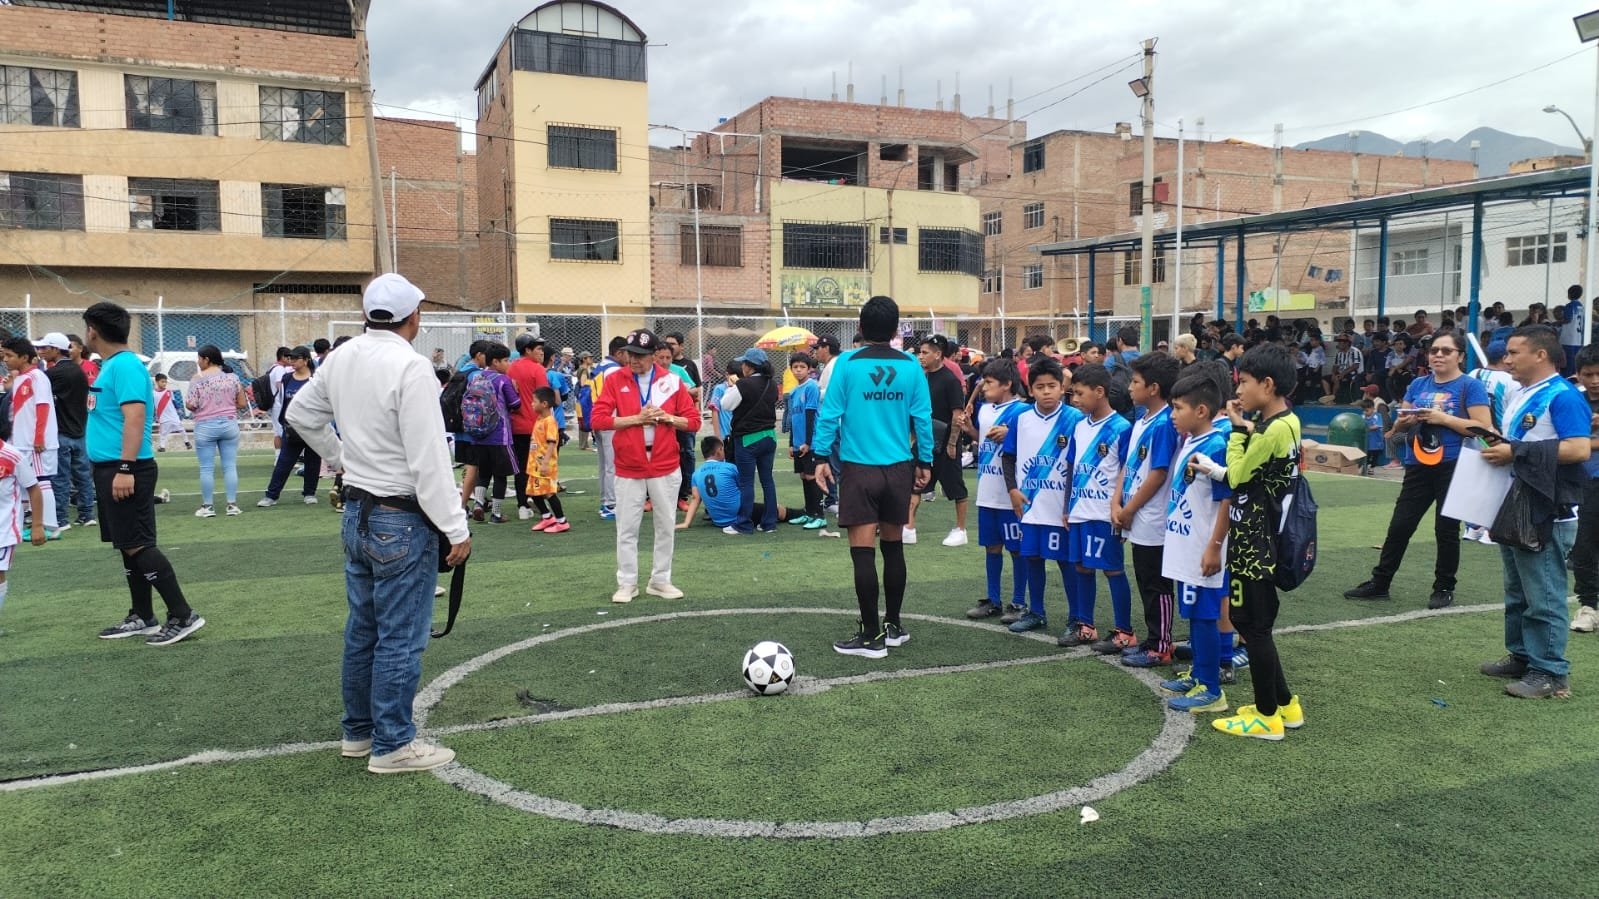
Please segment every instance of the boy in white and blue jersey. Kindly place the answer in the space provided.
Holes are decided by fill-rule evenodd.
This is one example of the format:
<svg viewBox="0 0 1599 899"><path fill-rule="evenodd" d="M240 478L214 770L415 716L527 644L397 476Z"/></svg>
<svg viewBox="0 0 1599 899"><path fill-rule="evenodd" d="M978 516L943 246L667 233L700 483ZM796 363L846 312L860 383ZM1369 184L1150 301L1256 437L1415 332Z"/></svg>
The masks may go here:
<svg viewBox="0 0 1599 899"><path fill-rule="evenodd" d="M1180 694L1167 702L1171 709L1196 713L1227 711L1228 705L1221 684L1221 661L1232 649L1232 635L1221 633L1219 625L1231 591L1225 564L1231 490L1225 481L1216 481L1197 471L1192 460L1202 456L1219 465L1225 465L1228 438L1217 429L1212 415L1222 405L1216 382L1201 371L1182 376L1172 390L1171 420L1184 438L1171 469L1162 574L1173 581L1180 614L1189 621L1194 666L1187 675L1161 683L1166 691Z"/></svg>
<svg viewBox="0 0 1599 899"><path fill-rule="evenodd" d="M1099 638L1093 621L1098 597L1095 571L1104 571L1111 593L1117 647L1132 647L1138 643L1131 630L1131 594L1125 572L1122 536L1111 523L1111 502L1128 448L1131 424L1113 409L1108 398L1110 375L1102 364L1093 363L1082 366L1074 374L1073 392L1076 406L1086 416L1075 428L1071 444L1073 481L1068 502L1068 560L1077 567L1076 606L1058 645L1071 646L1097 643Z"/></svg>
<svg viewBox="0 0 1599 899"><path fill-rule="evenodd" d="M1020 524L1005 483L1001 453L1004 440L1017 417L1028 407L1016 397L1022 380L1013 361L1001 358L988 362L983 369L981 388L983 398L966 430L978 442L977 463L978 537L986 552L986 596L965 614L977 620L1000 615L1002 623L1014 623L1024 612L1025 571L1020 562ZM1009 611L1001 604L1000 594L1005 551L1012 555L1013 590Z"/></svg>
<svg viewBox="0 0 1599 899"><path fill-rule="evenodd" d="M1116 642L1116 635L1095 644L1093 648L1104 655L1123 651L1122 662L1130 667L1153 667L1170 663L1172 647L1173 583L1162 574L1162 550L1166 537L1167 505L1164 500L1170 467L1179 442L1167 400L1181 368L1175 357L1158 350L1135 358L1130 364L1132 372L1128 388L1131 399L1142 413L1130 430L1128 458L1123 468L1120 492L1112 499L1112 523L1124 533L1131 545L1133 565L1142 604L1146 634L1144 640L1129 652Z"/></svg>
<svg viewBox="0 0 1599 899"><path fill-rule="evenodd" d="M1030 365L1030 385L1035 403L1016 418L1004 441L1001 459L1012 507L1021 522L1021 563L1025 570L1029 607L1008 629L1017 633L1048 628L1044 598L1047 560L1058 563L1068 590L1076 585L1067 562L1066 499L1071 479L1069 444L1082 413L1064 403L1066 375L1056 360L1040 355Z"/></svg>

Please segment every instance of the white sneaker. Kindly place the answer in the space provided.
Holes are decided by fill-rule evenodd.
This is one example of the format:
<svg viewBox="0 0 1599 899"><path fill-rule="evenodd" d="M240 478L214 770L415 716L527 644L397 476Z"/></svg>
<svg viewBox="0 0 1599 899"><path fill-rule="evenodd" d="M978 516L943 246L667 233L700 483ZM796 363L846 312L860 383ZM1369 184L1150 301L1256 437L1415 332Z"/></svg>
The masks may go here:
<svg viewBox="0 0 1599 899"><path fill-rule="evenodd" d="M56 533L64 533L72 528L72 523L67 523L62 525L57 529Z"/></svg>
<svg viewBox="0 0 1599 899"><path fill-rule="evenodd" d="M736 536L741 535L741 532L737 530L737 528L733 526L727 526L722 528L722 533L732 536Z"/></svg>
<svg viewBox="0 0 1599 899"><path fill-rule="evenodd" d="M242 509L235 503L228 503L226 509L225 514L228 516L235 516L242 515Z"/></svg>
<svg viewBox="0 0 1599 899"><path fill-rule="evenodd" d="M666 599L679 599L683 598L685 594L670 583L651 583L646 587L646 592L651 595Z"/></svg>
<svg viewBox="0 0 1599 899"><path fill-rule="evenodd" d="M318 500L315 495L307 495L302 498L305 505L318 505Z"/></svg>
<svg viewBox="0 0 1599 899"><path fill-rule="evenodd" d="M277 500L264 497L256 503L257 507L265 508L274 506L277 504Z"/></svg>
<svg viewBox="0 0 1599 899"><path fill-rule="evenodd" d="M194 514L198 518L209 518L216 517L216 513L213 507L209 505L201 505Z"/></svg>
<svg viewBox="0 0 1599 899"><path fill-rule="evenodd" d="M445 595L447 591L445 587L441 585L436 584L433 596L437 597Z"/></svg>
<svg viewBox="0 0 1599 899"><path fill-rule="evenodd" d="M1485 532L1484 528L1469 526L1464 529L1462 541L1477 541L1482 537Z"/></svg>
<svg viewBox="0 0 1599 899"><path fill-rule="evenodd" d="M612 596L611 601L618 604L627 603L639 595L639 589L635 586L619 586Z"/></svg>
<svg viewBox="0 0 1599 899"><path fill-rule="evenodd" d="M518 519L524 521L532 519L534 513L532 508L525 506L518 507Z"/></svg>
<svg viewBox="0 0 1599 899"><path fill-rule="evenodd" d="M1599 611L1589 606L1581 606L1570 625L1570 630L1575 632L1592 633L1599 629Z"/></svg>
<svg viewBox="0 0 1599 899"><path fill-rule="evenodd" d="M418 772L432 770L452 762L455 757L455 751L442 747L416 740L393 752L379 756L375 755L370 758L368 765L368 772L380 774Z"/></svg>
<svg viewBox="0 0 1599 899"><path fill-rule="evenodd" d="M1478 538L1478 542L1485 545L1496 545L1494 541L1492 540L1488 530L1485 527Z"/></svg>
<svg viewBox="0 0 1599 899"><path fill-rule="evenodd" d="M171 495L170 490L164 488L156 494L156 502L163 504L169 503L171 500Z"/></svg>
<svg viewBox="0 0 1599 899"><path fill-rule="evenodd" d="M906 545L915 545L917 542L917 530L910 528L904 528L902 531L902 542Z"/></svg>
<svg viewBox="0 0 1599 899"><path fill-rule="evenodd" d="M364 758L371 755L372 740L368 738L363 740L353 740L345 739L341 740L341 755L345 758Z"/></svg>
<svg viewBox="0 0 1599 899"><path fill-rule="evenodd" d="M946 547L956 547L968 545L968 536L966 530L957 528L951 530L941 544Z"/></svg>

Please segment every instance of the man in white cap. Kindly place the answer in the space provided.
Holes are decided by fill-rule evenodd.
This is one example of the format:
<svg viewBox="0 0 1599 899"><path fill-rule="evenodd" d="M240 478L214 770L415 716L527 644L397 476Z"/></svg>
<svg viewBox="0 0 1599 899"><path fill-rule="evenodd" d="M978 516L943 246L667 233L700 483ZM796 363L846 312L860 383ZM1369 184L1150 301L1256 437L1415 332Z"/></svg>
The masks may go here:
<svg viewBox="0 0 1599 899"><path fill-rule="evenodd" d="M421 671L421 654L429 638L441 532L451 546L445 561L452 567L464 563L470 553L470 533L453 477L438 400L439 388L431 363L410 345L419 332L422 292L399 274L383 274L369 283L362 298L367 332L343 345L297 395L287 414L288 423L336 470L343 470L346 498L342 529L349 610L342 673L344 708L342 754L348 758L369 757L368 771L384 774L430 770L453 761L454 751L416 739L411 708Z"/></svg>

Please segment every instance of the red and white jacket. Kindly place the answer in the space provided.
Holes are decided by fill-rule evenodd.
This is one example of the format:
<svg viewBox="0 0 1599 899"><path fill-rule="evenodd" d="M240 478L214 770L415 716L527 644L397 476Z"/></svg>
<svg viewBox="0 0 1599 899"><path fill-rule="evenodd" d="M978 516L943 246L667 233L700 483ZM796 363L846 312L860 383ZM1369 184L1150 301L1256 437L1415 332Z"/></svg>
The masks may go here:
<svg viewBox="0 0 1599 899"><path fill-rule="evenodd" d="M687 388L678 377L659 365L654 365L650 375L650 384L647 398L641 394L637 379L627 367L612 371L604 378L600 393L593 401L591 423L593 430L610 430L613 434L616 475L623 478L644 479L665 476L680 469L679 451L675 428L656 424L653 443L646 455L645 427L615 428L615 419L638 415L646 402L689 422L688 433L697 433L700 425L699 412Z"/></svg>

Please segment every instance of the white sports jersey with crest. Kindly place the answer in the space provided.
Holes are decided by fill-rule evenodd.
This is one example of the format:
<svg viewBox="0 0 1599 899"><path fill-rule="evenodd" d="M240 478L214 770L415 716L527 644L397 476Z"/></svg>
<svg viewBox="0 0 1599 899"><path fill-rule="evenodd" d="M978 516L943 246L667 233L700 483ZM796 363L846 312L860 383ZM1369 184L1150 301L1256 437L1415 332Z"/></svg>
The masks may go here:
<svg viewBox="0 0 1599 899"><path fill-rule="evenodd" d="M1192 586L1215 588L1224 586L1226 575L1226 536L1221 547L1221 566L1217 573L1208 577L1201 574L1202 557L1211 538L1221 502L1230 496L1231 492L1224 482L1215 481L1203 474L1189 475L1187 461L1196 454L1206 455L1222 465L1226 464L1227 438L1216 429L1205 434L1188 438L1178 451L1172 466L1166 505L1166 529L1161 576Z"/></svg>
<svg viewBox="0 0 1599 899"><path fill-rule="evenodd" d="M978 457L977 499L979 508L1012 509L1008 491L1005 485L1001 457L1002 443L987 439L988 432L997 425L1013 426L1018 415L1029 407L1018 400L1014 399L998 405L983 402L978 408L975 416L979 440Z"/></svg>
<svg viewBox="0 0 1599 899"><path fill-rule="evenodd" d="M58 432L55 406L48 378L43 371L35 368L15 376L11 390L12 444L25 453L33 452L41 415L44 422L43 444L46 451L58 449Z"/></svg>
<svg viewBox="0 0 1599 899"><path fill-rule="evenodd" d="M1154 415L1142 417L1131 425L1127 470L1122 486L1122 500L1125 504L1145 483L1155 469L1167 469L1177 448L1177 436L1170 419L1170 407L1166 406ZM1165 541L1166 509L1162 492L1158 491L1137 512L1126 535L1133 544L1145 546L1159 546Z"/></svg>
<svg viewBox="0 0 1599 899"><path fill-rule="evenodd" d="M1118 480L1127 448L1131 426L1127 419L1112 410L1102 419L1096 422L1085 417L1075 426L1071 449L1073 456L1073 481L1070 498L1070 518L1073 523L1085 521L1110 521L1110 503L1112 492L1120 487Z"/></svg>
<svg viewBox="0 0 1599 899"><path fill-rule="evenodd" d="M1028 502L1022 517L1022 523L1064 527L1065 505L1071 482L1069 443L1077 421L1083 417L1079 411L1063 403L1048 415L1041 414L1034 405L1021 413L1013 426L1014 442L1007 440L1008 447L1015 450L1018 486Z"/></svg>
<svg viewBox="0 0 1599 899"><path fill-rule="evenodd" d="M23 524L23 502L25 491L37 483L37 478L31 467L23 462L22 456L14 446L0 442L0 548L13 546L20 543Z"/></svg>

